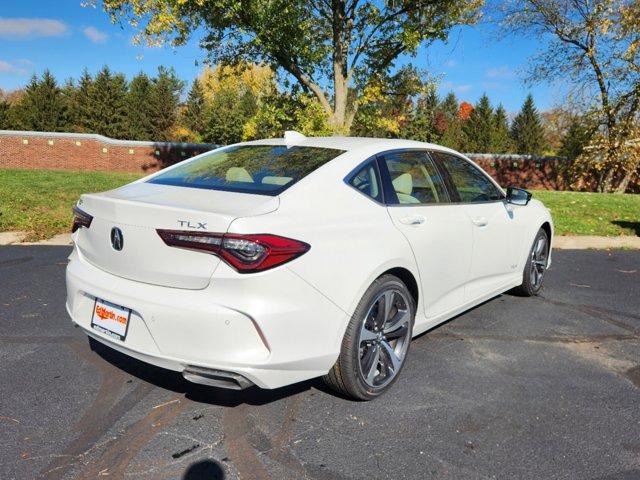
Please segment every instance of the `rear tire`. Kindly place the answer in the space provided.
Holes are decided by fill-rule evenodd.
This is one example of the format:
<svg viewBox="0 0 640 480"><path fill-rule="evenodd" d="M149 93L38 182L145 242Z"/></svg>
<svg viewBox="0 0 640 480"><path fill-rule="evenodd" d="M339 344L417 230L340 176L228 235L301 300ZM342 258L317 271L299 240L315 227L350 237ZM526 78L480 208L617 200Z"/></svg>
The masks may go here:
<svg viewBox="0 0 640 480"><path fill-rule="evenodd" d="M383 275L372 283L357 306L344 335L340 354L335 364L323 379L329 387L346 396L359 400L370 400L377 397L389 389L396 380L405 362L409 350L416 310L415 301L404 283L398 278L392 275Z"/></svg>
<svg viewBox="0 0 640 480"><path fill-rule="evenodd" d="M549 240L546 231L542 228L540 228L534 240L525 265L523 273L523 283L515 289L516 293L525 296L532 296L540 294L543 284L543 280L547 267L549 255Z"/></svg>

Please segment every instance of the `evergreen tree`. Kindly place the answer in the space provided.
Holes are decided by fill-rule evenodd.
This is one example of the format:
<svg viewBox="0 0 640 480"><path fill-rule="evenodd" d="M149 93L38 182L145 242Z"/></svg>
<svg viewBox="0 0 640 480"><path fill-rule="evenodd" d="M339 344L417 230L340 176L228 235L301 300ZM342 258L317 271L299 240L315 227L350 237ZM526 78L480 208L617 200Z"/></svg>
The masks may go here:
<svg viewBox="0 0 640 480"><path fill-rule="evenodd" d="M94 93L93 94L94 83L93 79L86 68L85 68L78 82L78 86L75 90L73 104L74 111L71 116L72 120L72 130L78 132L92 132L93 119L94 113L93 101Z"/></svg>
<svg viewBox="0 0 640 480"><path fill-rule="evenodd" d="M179 97L183 87L183 82L177 78L173 69L169 70L163 67L159 67L158 72L158 76L154 79L150 99L151 122L153 126L153 140L158 141L166 141L171 139L172 130L176 122Z"/></svg>
<svg viewBox="0 0 640 480"><path fill-rule="evenodd" d="M154 86L150 78L145 73L141 72L131 80L127 97L128 99L128 113L127 117L128 133L128 138L134 140L155 140L154 135L153 113L151 99Z"/></svg>
<svg viewBox="0 0 640 480"><path fill-rule="evenodd" d="M487 94L483 94L471 112L468 119L464 123L462 128L464 136L463 150L467 152L480 153L491 153L494 113Z"/></svg>
<svg viewBox="0 0 640 480"><path fill-rule="evenodd" d="M491 142L491 146L488 152L497 154L508 153L511 151L511 139L510 137L508 119L504 107L500 104L496 109L492 120L493 128Z"/></svg>
<svg viewBox="0 0 640 480"><path fill-rule="evenodd" d="M439 138L439 133L435 127L435 115L439 100L435 88L430 88L427 92L419 97L416 104L410 120L406 128L405 138L427 142L437 142Z"/></svg>
<svg viewBox="0 0 640 480"><path fill-rule="evenodd" d="M182 115L182 124L197 136L202 134L204 126L205 103L204 90L198 78L195 78L189 91L184 111Z"/></svg>
<svg viewBox="0 0 640 480"><path fill-rule="evenodd" d="M525 154L538 155L542 154L546 144L544 136L544 131L540 116L534 104L533 96L529 94L524 103L521 110L515 118L511 127L511 137L513 141L516 152L520 154Z"/></svg>
<svg viewBox="0 0 640 480"><path fill-rule="evenodd" d="M89 127L90 131L114 138L126 138L128 134L127 117L128 110L127 99L127 83L123 74L113 74L107 66L104 66L100 72L96 75L90 95L92 108L90 116Z"/></svg>
<svg viewBox="0 0 640 480"><path fill-rule="evenodd" d="M76 89L73 78L69 78L62 88L62 97L66 111L64 131L72 131L75 124L75 117L77 113L76 98Z"/></svg>
<svg viewBox="0 0 640 480"><path fill-rule="evenodd" d="M456 150L460 150L462 133L462 123L458 115L459 107L458 101L454 93L450 92L440 104L437 109L435 122L436 128L440 133L440 140L441 144L448 147Z"/></svg>
<svg viewBox="0 0 640 480"><path fill-rule="evenodd" d="M34 75L31 79L25 90L24 96L20 102L16 117L18 128L37 131L63 131L66 126L66 115L67 111L61 89L59 88L55 79L47 69L40 80Z"/></svg>
<svg viewBox="0 0 640 480"><path fill-rule="evenodd" d="M206 142L218 144L229 144L238 142L242 140L245 125L258 112L257 99L249 89L237 91L227 88L217 92L207 109L205 115L205 123L203 133L203 138Z"/></svg>
<svg viewBox="0 0 640 480"><path fill-rule="evenodd" d="M9 118L9 109L10 107L8 102L4 98L0 98L0 130L5 129L10 129Z"/></svg>
<svg viewBox="0 0 640 480"><path fill-rule="evenodd" d="M558 153L571 161L575 160L582 152L584 148L589 142L593 133L593 130L584 119L576 115L571 121L566 133L562 140L561 146Z"/></svg>

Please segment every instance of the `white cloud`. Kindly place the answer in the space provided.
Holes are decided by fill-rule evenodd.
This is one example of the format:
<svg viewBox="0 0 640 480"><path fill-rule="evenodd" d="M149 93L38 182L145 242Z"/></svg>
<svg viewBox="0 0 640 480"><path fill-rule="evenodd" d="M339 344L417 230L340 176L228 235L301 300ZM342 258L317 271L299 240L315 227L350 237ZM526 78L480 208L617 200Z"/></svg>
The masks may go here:
<svg viewBox="0 0 640 480"><path fill-rule="evenodd" d="M0 38L15 39L46 37L52 37L61 36L67 34L69 30L68 26L62 21L52 19L36 18L0 18Z"/></svg>
<svg viewBox="0 0 640 480"><path fill-rule="evenodd" d="M485 77L492 79L509 79L513 78L517 75L514 70L507 66L498 67L490 68L485 71Z"/></svg>
<svg viewBox="0 0 640 480"><path fill-rule="evenodd" d="M24 75L28 74L27 69L15 65L6 61L0 60L0 74L11 74ZM20 61L16 62L24 65L23 60L18 60Z"/></svg>
<svg viewBox="0 0 640 480"><path fill-rule="evenodd" d="M444 68L445 67L450 68L456 67L457 63L455 60L451 59L447 60L443 63Z"/></svg>
<svg viewBox="0 0 640 480"><path fill-rule="evenodd" d="M84 35L91 41L94 43L103 43L107 41L108 35L105 33L92 26L89 26L83 30Z"/></svg>
<svg viewBox="0 0 640 480"><path fill-rule="evenodd" d="M465 93L469 91L473 88L473 85L467 84L455 84L450 81L445 81L440 84L440 89L444 91L453 91L457 93Z"/></svg>

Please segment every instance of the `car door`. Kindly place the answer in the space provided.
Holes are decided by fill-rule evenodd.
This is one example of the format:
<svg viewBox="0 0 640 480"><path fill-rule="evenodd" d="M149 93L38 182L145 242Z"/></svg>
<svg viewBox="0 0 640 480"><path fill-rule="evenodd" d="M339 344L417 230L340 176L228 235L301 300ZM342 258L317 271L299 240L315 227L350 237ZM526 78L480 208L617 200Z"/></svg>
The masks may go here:
<svg viewBox="0 0 640 480"><path fill-rule="evenodd" d="M452 204L442 176L426 151L414 150L396 150L379 155L378 159L388 211L395 225L406 237L413 251L419 271L425 314L428 319L444 314L462 305L464 301L464 287L468 278L472 251L472 238L471 225L463 206Z"/></svg>
<svg viewBox="0 0 640 480"><path fill-rule="evenodd" d="M491 293L513 281L515 275L519 275L522 269L519 258L525 233L525 223L520 212L507 202L503 193L487 174L470 161L456 155L434 150L431 154L443 172L452 192L453 200L460 203L471 223L473 232L473 249L470 276L465 295L465 300L470 301Z"/></svg>

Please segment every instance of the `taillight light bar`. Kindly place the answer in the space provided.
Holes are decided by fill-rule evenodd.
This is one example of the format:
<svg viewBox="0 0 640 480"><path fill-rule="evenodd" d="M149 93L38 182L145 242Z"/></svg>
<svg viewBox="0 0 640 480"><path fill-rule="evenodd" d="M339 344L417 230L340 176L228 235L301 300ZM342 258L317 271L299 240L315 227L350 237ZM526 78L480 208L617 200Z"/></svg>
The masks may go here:
<svg viewBox="0 0 640 480"><path fill-rule="evenodd" d="M73 206L73 221L72 228L71 232L73 233L82 227L89 228L93 220L93 216L85 212L76 206Z"/></svg>
<svg viewBox="0 0 640 480"><path fill-rule="evenodd" d="M297 240L270 234L228 234L158 229L157 232L164 242L169 246L211 253L221 258L240 273L249 273L267 270L286 263L306 253L311 247L307 244Z"/></svg>

